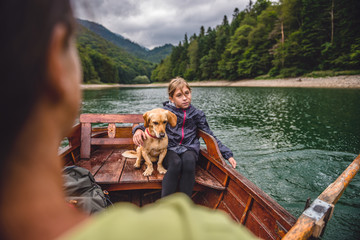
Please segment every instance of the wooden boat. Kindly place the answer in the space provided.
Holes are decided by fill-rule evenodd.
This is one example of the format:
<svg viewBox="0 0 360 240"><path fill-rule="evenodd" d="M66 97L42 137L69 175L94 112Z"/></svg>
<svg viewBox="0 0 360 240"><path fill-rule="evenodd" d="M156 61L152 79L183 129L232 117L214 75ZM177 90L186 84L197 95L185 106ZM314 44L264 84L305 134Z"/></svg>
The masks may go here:
<svg viewBox="0 0 360 240"><path fill-rule="evenodd" d="M257 236L263 239L307 239L311 237L319 237L325 228L327 222L331 217L335 204L351 180L359 170L360 164L360 154L335 182L328 187L303 213L298 220L294 217L258 187L239 173L226 164L220 153L215 138L199 130L198 137L204 140L206 147L201 148L198 164L196 168L196 182L192 198L195 203L214 209L220 209L226 212L237 222L244 225ZM132 139L132 128L143 121L142 115L134 114L121 115L117 114L81 114L80 123L74 127L73 132L68 137L69 145L60 151L60 155L64 161L64 165L77 165L88 169L94 175L95 179L103 188L109 192L112 201L127 201L142 206L155 201L160 198L162 175L157 173L156 164L154 174L146 178L142 174L145 167L139 170L133 168L135 160L121 156L123 151L136 149Z"/></svg>

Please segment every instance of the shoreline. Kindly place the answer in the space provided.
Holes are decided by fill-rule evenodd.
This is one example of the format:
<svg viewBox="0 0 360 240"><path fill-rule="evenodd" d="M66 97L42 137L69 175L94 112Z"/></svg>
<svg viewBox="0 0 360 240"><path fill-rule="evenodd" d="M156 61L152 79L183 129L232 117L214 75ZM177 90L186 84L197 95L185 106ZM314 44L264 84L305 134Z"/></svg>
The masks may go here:
<svg viewBox="0 0 360 240"><path fill-rule="evenodd" d="M317 78L305 77L301 77L281 79L258 80L252 79L247 79L235 81L222 80L212 81L203 81L189 82L190 87L281 87L304 88L355 88L360 89L360 75L343 75L345 76L323 77ZM167 87L169 83L153 83L151 84L81 84L81 89L94 89L117 88L125 88L158 87Z"/></svg>

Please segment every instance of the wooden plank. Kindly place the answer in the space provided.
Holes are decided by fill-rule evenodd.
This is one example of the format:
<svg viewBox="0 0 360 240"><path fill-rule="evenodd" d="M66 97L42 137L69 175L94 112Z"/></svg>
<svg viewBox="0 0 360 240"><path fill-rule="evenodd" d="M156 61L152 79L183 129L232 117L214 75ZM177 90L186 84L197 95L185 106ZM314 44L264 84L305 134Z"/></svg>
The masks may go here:
<svg viewBox="0 0 360 240"><path fill-rule="evenodd" d="M131 127L121 126L117 126L116 129L115 138L132 138L132 129ZM92 136L96 135L99 133L105 133L109 130L108 129L107 127L94 127L96 128L92 128ZM104 136L106 136L105 134Z"/></svg>
<svg viewBox="0 0 360 240"><path fill-rule="evenodd" d="M80 117L80 122L83 123L143 123L144 121L143 116L140 114L81 114Z"/></svg>
<svg viewBox="0 0 360 240"><path fill-rule="evenodd" d="M130 144L134 144L132 138L92 138L91 141L91 145L117 145Z"/></svg>
<svg viewBox="0 0 360 240"><path fill-rule="evenodd" d="M261 205L258 202L254 201L250 210L253 215L256 216L256 217L266 229L269 229L269 233L270 231L272 235L276 235L277 234L276 231L277 224L275 223L277 222L276 217L272 216L270 212L269 212Z"/></svg>
<svg viewBox="0 0 360 240"><path fill-rule="evenodd" d="M211 189L207 187L203 187L202 185L197 184L195 185L201 186L204 188L201 192L201 193L204 197L206 200L207 204L206 206L213 209L217 208L221 201L225 192L226 191L221 191L213 189Z"/></svg>
<svg viewBox="0 0 360 240"><path fill-rule="evenodd" d="M250 211L250 213L247 220L245 224L246 228L248 229L255 234L255 236L259 237L261 239L273 239L271 240L279 239L277 234L272 234L266 226L264 226L262 222L252 213Z"/></svg>
<svg viewBox="0 0 360 240"><path fill-rule="evenodd" d="M197 205L200 205L208 207L210 206L207 200L206 196L204 196L205 191L204 193L204 191L199 192L201 191L195 191L192 196L192 198L193 202Z"/></svg>
<svg viewBox="0 0 360 240"><path fill-rule="evenodd" d="M162 182L164 175L165 174L160 174L157 169L157 164L153 164L154 170L153 174L149 176L148 175L149 182Z"/></svg>
<svg viewBox="0 0 360 240"><path fill-rule="evenodd" d="M116 130L115 138L131 138L133 137L132 132L132 128L130 127L117 127Z"/></svg>
<svg viewBox="0 0 360 240"><path fill-rule="evenodd" d="M240 223L244 225L246 222L247 217L249 212L251 209L252 205L254 201L254 200L249 194L249 197L245 208L241 218L240 221Z"/></svg>
<svg viewBox="0 0 360 240"><path fill-rule="evenodd" d="M263 216L254 214L252 210L256 203L253 198L249 197L246 204L244 202L240 202L238 198L232 194L227 191L224 195L223 201L219 205L218 209L224 208L224 204L227 208L226 211L230 211L231 215L235 216L236 219L240 224L243 220L244 225L256 235L264 239L275 239L276 237L275 230L272 231L263 223L269 221L269 219L262 219ZM248 206L248 212L245 211ZM245 216L245 219L239 219ZM271 221L273 219L270 215Z"/></svg>
<svg viewBox="0 0 360 240"><path fill-rule="evenodd" d="M155 182L149 183L151 182L143 183L145 182L135 183L120 183L114 184L99 183L102 188L110 192L111 191L116 191L135 190L154 189L162 189L162 186L160 182Z"/></svg>
<svg viewBox="0 0 360 240"><path fill-rule="evenodd" d="M145 190L141 192L143 192L142 201L142 206L144 206L148 204L152 203L161 198L161 190L157 189L155 190Z"/></svg>
<svg viewBox="0 0 360 240"><path fill-rule="evenodd" d="M81 142L80 157L83 159L88 159L90 158L91 146L90 142L91 136L91 124L89 123L83 123L81 129Z"/></svg>
<svg viewBox="0 0 360 240"><path fill-rule="evenodd" d="M67 136L69 143L69 144L71 147L75 147L80 146L81 142L81 124L78 124L74 126L71 133Z"/></svg>
<svg viewBox="0 0 360 240"><path fill-rule="evenodd" d="M126 161L123 171L122 175L121 175L119 183L123 184L128 183L147 183L148 181L148 177L143 176L143 173L145 169L145 164L142 165L142 168L138 169L135 169L134 166L136 159L131 158L127 158Z"/></svg>
<svg viewBox="0 0 360 240"><path fill-rule="evenodd" d="M84 168L88 169L91 173L92 175L96 175L97 172L100 168L105 162L111 154L114 151L111 149L99 149L94 152L90 160L82 160L78 161L77 165Z"/></svg>
<svg viewBox="0 0 360 240"><path fill-rule="evenodd" d="M76 163L79 159L80 161L80 147L75 148L72 152L72 154L75 158Z"/></svg>
<svg viewBox="0 0 360 240"><path fill-rule="evenodd" d="M118 183L99 183L102 188L103 189L109 191L115 191L134 190L155 189L162 189L162 185L161 182L136 182L128 183L120 182ZM193 190L195 191L199 191L204 192L210 191L212 190L196 183ZM210 206L209 204L205 206ZM121 178L120 176L120 180L121 182Z"/></svg>
<svg viewBox="0 0 360 240"><path fill-rule="evenodd" d="M201 167L197 166L196 169L195 178L195 182L200 185L214 189L219 190L225 190L225 187L220 184L216 179L203 169ZM152 175L147 178L149 178L149 182L161 182L163 179L164 175L160 174L157 170L157 164L154 164L154 171Z"/></svg>
<svg viewBox="0 0 360 240"><path fill-rule="evenodd" d="M97 182L100 183L118 183L120 177L126 160L125 161L125 157L122 156L122 151L114 151L109 157L107 160L102 166L94 177Z"/></svg>
<svg viewBox="0 0 360 240"><path fill-rule="evenodd" d="M232 217L234 221L239 222L238 218L236 216L226 204L225 202L221 202L219 205L219 207L217 209L221 210L228 214Z"/></svg>
<svg viewBox="0 0 360 240"><path fill-rule="evenodd" d="M108 129L107 127L94 127L93 129L92 127L92 132L91 136L93 137L97 136L95 137L105 137L107 133Z"/></svg>
<svg viewBox="0 0 360 240"><path fill-rule="evenodd" d="M223 203L230 209L231 209L233 215L234 214L236 216L238 223L240 220L240 219L244 212L246 203L242 202L241 202L232 194L227 191L224 194L223 199L220 204Z"/></svg>
<svg viewBox="0 0 360 240"><path fill-rule="evenodd" d="M203 169L201 167L197 166L196 169L195 177L195 181L199 184L204 186L219 190L225 190L225 187L220 184L216 179Z"/></svg>
<svg viewBox="0 0 360 240"><path fill-rule="evenodd" d="M142 203L141 199L142 201L142 195L140 191L134 191L130 193L131 201L131 202L139 207L141 207L142 206L141 201Z"/></svg>

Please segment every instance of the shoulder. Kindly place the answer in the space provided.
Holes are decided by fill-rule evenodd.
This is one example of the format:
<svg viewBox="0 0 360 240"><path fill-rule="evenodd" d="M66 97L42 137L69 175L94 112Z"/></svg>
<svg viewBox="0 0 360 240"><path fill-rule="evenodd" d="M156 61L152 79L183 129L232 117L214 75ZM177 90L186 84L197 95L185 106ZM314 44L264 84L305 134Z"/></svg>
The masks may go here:
<svg viewBox="0 0 360 240"><path fill-rule="evenodd" d="M163 108L165 110L167 110L175 114L178 114L179 112L176 108L167 102L164 102L163 105L162 109Z"/></svg>
<svg viewBox="0 0 360 240"><path fill-rule="evenodd" d="M197 108L192 105L191 106L191 111L190 113L197 122L206 120L206 118L205 113L201 110Z"/></svg>
<svg viewBox="0 0 360 240"><path fill-rule="evenodd" d="M166 198L160 200L153 204L140 208L128 203L117 204L117 206L109 209L96 216L81 227L77 228L72 234L68 235L66 239L111 239L115 236L120 236L124 239L169 239L169 232L172 239L189 239L193 238L206 239L231 239L243 236L252 237L242 239L253 239L251 234L246 230L231 220L229 216L224 213L195 205L188 197L183 194L175 194Z"/></svg>
<svg viewBox="0 0 360 240"><path fill-rule="evenodd" d="M191 106L189 110L191 111L189 112L195 115L205 115L203 111L199 109L192 105Z"/></svg>

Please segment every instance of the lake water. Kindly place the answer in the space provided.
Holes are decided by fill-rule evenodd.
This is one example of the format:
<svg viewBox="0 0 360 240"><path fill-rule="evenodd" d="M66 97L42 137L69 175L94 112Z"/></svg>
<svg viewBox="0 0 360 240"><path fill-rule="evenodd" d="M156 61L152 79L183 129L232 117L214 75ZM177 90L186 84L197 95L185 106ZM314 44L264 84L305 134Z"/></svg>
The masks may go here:
<svg viewBox="0 0 360 240"><path fill-rule="evenodd" d="M238 163L237 170L257 185L297 218L303 210L306 200L309 196L313 200L332 182L337 178L360 152L360 90L348 89L316 89L294 88L243 88L211 87L195 87L193 91L193 99L192 104L205 112L210 126L217 137L234 152L234 156ZM153 108L161 107L163 102L167 100L167 88L123 88L121 89L85 90L83 96L82 113L134 113L141 114ZM322 239L360 239L360 178L358 174L350 184L336 206L333 217L329 223Z"/></svg>

